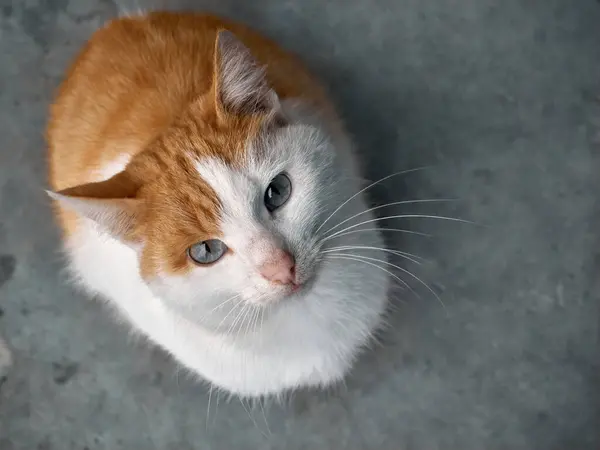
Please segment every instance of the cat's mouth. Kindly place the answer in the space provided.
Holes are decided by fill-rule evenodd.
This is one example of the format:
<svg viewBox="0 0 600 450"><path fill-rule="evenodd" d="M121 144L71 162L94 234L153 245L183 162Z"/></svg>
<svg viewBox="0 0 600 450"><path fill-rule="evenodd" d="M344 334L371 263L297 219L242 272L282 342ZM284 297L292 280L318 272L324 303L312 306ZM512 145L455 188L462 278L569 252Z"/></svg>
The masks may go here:
<svg viewBox="0 0 600 450"><path fill-rule="evenodd" d="M292 286L289 296L296 297L305 295L311 291L320 273L322 262L319 258L310 263L309 270L306 269L307 265L303 265L304 268L300 268L298 271L298 283Z"/></svg>
<svg viewBox="0 0 600 450"><path fill-rule="evenodd" d="M263 306L275 305L282 302L285 302L290 299L295 299L302 298L309 294L313 287L318 274L318 266L310 269L310 272L302 271L299 275L296 282L284 285L273 286L266 290L270 293L260 295L251 301L258 306Z"/></svg>
<svg viewBox="0 0 600 450"><path fill-rule="evenodd" d="M314 285L314 277L313 277L306 282L300 285L297 285L292 288L289 295L290 298L298 298L303 297L309 293Z"/></svg>

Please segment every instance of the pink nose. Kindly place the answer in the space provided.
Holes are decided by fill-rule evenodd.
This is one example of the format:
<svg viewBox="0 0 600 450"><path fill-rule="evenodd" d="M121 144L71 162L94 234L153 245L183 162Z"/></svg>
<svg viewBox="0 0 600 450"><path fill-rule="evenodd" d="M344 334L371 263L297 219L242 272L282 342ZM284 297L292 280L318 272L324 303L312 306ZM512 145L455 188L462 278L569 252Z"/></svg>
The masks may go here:
<svg viewBox="0 0 600 450"><path fill-rule="evenodd" d="M259 271L264 278L276 284L295 284L296 282L295 265L293 257L288 252L278 249L274 253L269 260L260 267Z"/></svg>

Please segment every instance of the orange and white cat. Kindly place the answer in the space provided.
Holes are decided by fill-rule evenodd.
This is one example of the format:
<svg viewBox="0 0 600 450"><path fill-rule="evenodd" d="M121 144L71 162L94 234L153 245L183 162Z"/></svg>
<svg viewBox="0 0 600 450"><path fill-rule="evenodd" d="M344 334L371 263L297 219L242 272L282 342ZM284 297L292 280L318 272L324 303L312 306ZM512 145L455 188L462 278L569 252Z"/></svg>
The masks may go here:
<svg viewBox="0 0 600 450"><path fill-rule="evenodd" d="M365 223L374 219L363 198L361 180L351 143L327 95L298 60L271 41L244 26L205 14L153 12L115 19L94 34L72 64L52 106L48 132L51 195L63 234L70 269L82 286L106 300L133 328L173 355L177 361L217 387L242 396L278 394L302 386L326 386L342 379L381 321L390 282L388 273L371 264L335 253L335 249L371 247L373 260L386 261L381 234L373 227L332 234L330 221L359 215Z"/></svg>

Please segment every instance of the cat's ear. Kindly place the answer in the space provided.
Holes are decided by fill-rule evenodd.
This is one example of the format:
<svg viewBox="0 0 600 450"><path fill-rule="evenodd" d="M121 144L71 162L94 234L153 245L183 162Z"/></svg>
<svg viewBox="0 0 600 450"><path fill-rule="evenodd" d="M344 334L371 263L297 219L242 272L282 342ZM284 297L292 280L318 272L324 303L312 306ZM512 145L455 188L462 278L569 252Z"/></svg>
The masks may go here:
<svg viewBox="0 0 600 450"><path fill-rule="evenodd" d="M101 228L112 236L123 241L130 241L134 239L134 231L141 212L141 201L135 197L139 187L125 172L122 172L105 181L80 185L57 192L47 191L48 195L62 206L73 211L81 216L96 222Z"/></svg>
<svg viewBox="0 0 600 450"><path fill-rule="evenodd" d="M264 68L260 66L249 50L231 31L222 30L217 33L215 45L215 53L213 81L215 99L217 107L233 113L242 114L250 114L258 112L267 112L277 107L279 103L277 93L268 85Z"/></svg>

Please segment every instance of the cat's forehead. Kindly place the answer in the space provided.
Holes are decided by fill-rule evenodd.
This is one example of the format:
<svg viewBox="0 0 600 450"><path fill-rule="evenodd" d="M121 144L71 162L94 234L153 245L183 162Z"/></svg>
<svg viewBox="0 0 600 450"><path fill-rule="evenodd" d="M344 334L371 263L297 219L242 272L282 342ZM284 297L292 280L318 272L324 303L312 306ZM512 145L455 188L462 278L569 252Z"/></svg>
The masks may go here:
<svg viewBox="0 0 600 450"><path fill-rule="evenodd" d="M164 163L167 176L162 176L166 183L166 188L162 196L163 202L169 204L168 211L160 211L160 219L175 223L189 223L189 230L184 234L207 238L217 238L228 234L228 227L239 232L241 228L249 231L264 210L262 203L265 189L275 176L283 172L307 185L305 194L309 195L314 180L314 173L322 164L315 165L310 159L314 149L319 149L323 144L320 134L313 128L293 125L273 126L273 122L264 119L260 125L252 128L252 133L247 127L244 133L239 133L237 139L220 137L208 140L197 134L193 137L170 141L170 145L179 147L178 157Z"/></svg>
<svg viewBox="0 0 600 450"><path fill-rule="evenodd" d="M251 213L255 204L262 202L262 194L272 179L280 173L284 172L298 179L302 179L311 185L315 178L314 173L329 166L330 161L322 157L317 163L313 155L325 144L322 137L314 128L297 126L288 126L280 128L265 128L244 143L244 150L234 164L217 155L194 158L194 173L207 184L219 200L221 212L240 218Z"/></svg>
<svg viewBox="0 0 600 450"><path fill-rule="evenodd" d="M148 197L152 198L148 214L150 225L147 229L149 245L147 251L147 257L142 262L142 269L145 274L151 275L163 270L181 273L191 271L192 267L186 257L186 249L197 242L209 239L222 239L226 234L226 219L235 216L241 221L247 214L244 205L248 205L249 198L245 198L242 194L249 192L249 186L244 184L245 177L238 176L244 172L249 160L248 149L248 142L254 138L247 135L237 142L231 137L219 140L215 135L212 140L198 139L189 136L178 141L172 138L169 143L172 148L160 154L162 159L154 160L159 172L154 180L148 182Z"/></svg>
<svg viewBox="0 0 600 450"><path fill-rule="evenodd" d="M241 217L246 214L247 207L251 205L256 188L257 182L248 171L249 167L249 156L238 166L232 166L218 158L210 157L197 160L194 165L198 176L208 185L218 198L220 212Z"/></svg>
<svg viewBox="0 0 600 450"><path fill-rule="evenodd" d="M218 187L232 181L227 175L244 169L252 158L248 154L253 142L260 140L268 129L268 117L236 117L224 118L218 123L205 117L197 117L191 115L169 129L149 152L141 156L136 172L144 177L148 174L152 174L149 184L163 184L166 190L173 190L170 194L191 200L193 196L204 197L216 208L219 202Z"/></svg>

